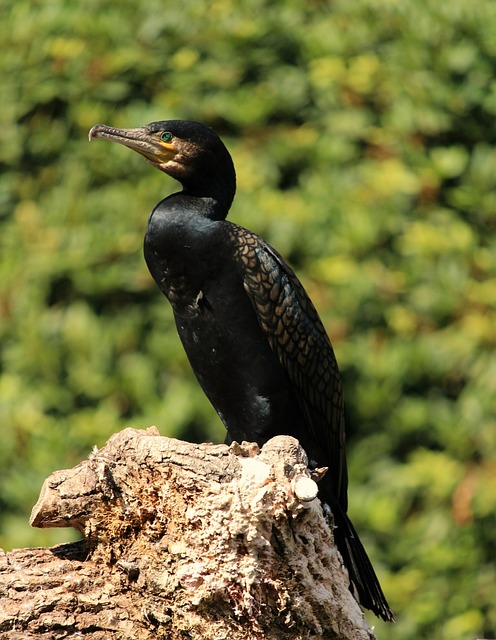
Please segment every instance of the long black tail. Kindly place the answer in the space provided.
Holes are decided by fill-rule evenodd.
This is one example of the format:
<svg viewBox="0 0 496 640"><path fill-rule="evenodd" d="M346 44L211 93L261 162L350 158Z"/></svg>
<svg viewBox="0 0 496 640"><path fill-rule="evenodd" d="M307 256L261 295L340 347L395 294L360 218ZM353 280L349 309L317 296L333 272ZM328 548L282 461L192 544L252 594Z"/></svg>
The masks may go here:
<svg viewBox="0 0 496 640"><path fill-rule="evenodd" d="M365 550L349 518L338 503L334 503L331 508L334 518L334 534L335 542L343 558L344 563L348 571L351 584L350 589L361 605L370 610L385 621L394 622L394 616L384 595L377 577Z"/></svg>

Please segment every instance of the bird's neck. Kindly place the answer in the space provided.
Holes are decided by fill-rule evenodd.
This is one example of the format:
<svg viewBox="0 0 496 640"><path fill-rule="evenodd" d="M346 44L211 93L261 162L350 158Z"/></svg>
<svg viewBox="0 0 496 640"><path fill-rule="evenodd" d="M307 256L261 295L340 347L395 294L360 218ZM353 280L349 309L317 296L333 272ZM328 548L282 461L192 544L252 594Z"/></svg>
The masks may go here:
<svg viewBox="0 0 496 640"><path fill-rule="evenodd" d="M185 190L170 195L160 202L157 208L163 213L180 217L185 214L192 214L201 218L212 220L224 220L228 213L229 207L223 199L219 199L212 196L201 196L192 194Z"/></svg>
<svg viewBox="0 0 496 640"><path fill-rule="evenodd" d="M212 220L225 220L233 200L235 193L235 181L227 180L221 175L217 181L212 177L205 181L201 180L194 183L183 182L183 189L180 193L173 194L170 198L175 206L179 205L189 210L194 211L199 215Z"/></svg>
<svg viewBox="0 0 496 640"><path fill-rule="evenodd" d="M225 162L213 168L204 166L192 176L177 176L183 187L182 193L174 194L174 198L182 200L185 206L195 209L200 215L213 220L221 220L225 219L233 201L236 189L236 178L232 159L228 155Z"/></svg>

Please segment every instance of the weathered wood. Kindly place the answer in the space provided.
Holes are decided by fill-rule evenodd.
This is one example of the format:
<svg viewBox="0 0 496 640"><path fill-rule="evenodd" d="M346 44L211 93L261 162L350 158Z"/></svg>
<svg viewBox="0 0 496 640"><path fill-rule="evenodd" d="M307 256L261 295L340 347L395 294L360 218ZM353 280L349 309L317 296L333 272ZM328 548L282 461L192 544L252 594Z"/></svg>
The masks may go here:
<svg viewBox="0 0 496 640"><path fill-rule="evenodd" d="M48 549L23 549L0 555L0 637L8 640L73 637L91 640L183 638L209 640L334 638L344 640L371 640L375 638L347 587L347 578L329 526L314 492L303 450L293 438L282 436L270 440L260 451L254 444L231 445L191 444L159 436L155 427L144 431L127 429L113 436L104 447L73 469L55 472L45 482L31 516L33 527L74 527L83 533L85 540Z"/></svg>

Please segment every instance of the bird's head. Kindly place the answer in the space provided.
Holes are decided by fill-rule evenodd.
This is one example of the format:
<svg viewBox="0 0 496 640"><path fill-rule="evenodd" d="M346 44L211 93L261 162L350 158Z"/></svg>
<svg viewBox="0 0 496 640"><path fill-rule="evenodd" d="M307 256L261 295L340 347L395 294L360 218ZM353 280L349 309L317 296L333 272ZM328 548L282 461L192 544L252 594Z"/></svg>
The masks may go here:
<svg viewBox="0 0 496 640"><path fill-rule="evenodd" d="M235 172L231 157L225 146L217 134L209 127L198 122L181 120L166 120L151 123L142 127L130 129L120 129L98 123L89 131L89 139L98 138L113 141L139 152L150 164L181 182L186 193L202 197L220 197L228 200L227 209L231 204L235 190Z"/></svg>

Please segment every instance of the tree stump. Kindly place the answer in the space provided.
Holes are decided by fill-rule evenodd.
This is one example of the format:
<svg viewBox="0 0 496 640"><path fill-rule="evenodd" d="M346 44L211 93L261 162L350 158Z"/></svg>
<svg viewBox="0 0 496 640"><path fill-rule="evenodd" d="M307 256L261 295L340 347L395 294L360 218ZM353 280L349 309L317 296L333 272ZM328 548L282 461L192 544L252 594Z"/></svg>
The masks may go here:
<svg viewBox="0 0 496 640"><path fill-rule="evenodd" d="M142 431L129 428L111 437L104 448L93 452L88 459L72 469L54 472L45 482L30 519L34 527L74 527L84 535L84 541L43 549L24 549L0 554L0 639L81 638L88 640L147 639L236 640L324 638L346 640L371 640L375 638L348 588L348 580L327 519L323 515L312 478L319 475L308 471L306 455L294 438L281 436L272 439L261 449L248 443L230 445L193 444L162 437L154 427Z"/></svg>

